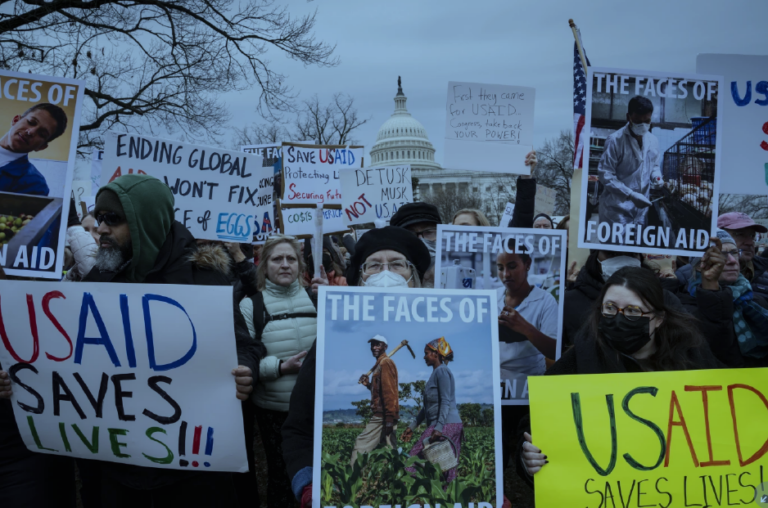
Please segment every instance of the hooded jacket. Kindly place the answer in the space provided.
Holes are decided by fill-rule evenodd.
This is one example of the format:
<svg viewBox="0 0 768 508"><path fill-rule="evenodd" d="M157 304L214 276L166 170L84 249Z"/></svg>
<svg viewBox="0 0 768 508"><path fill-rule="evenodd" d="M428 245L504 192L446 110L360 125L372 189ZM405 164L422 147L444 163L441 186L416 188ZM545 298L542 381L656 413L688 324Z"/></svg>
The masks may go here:
<svg viewBox="0 0 768 508"><path fill-rule="evenodd" d="M221 257L215 254L212 247L203 246L199 248L191 234L182 224L174 220L173 196L167 186L155 178L139 175L126 175L115 180L101 189L99 193L108 189L116 193L122 205L131 235L133 258L116 272L104 271L97 267L93 268L83 280L87 282L137 283L207 285L230 285ZM102 462L101 467L104 474L108 474L125 485L136 489L151 489L184 480L197 473L190 471L163 470L106 462ZM238 306L234 303L236 345L239 364L250 367L255 384L258 380L259 360L265 353L263 345L251 339ZM233 381L232 396L236 395Z"/></svg>

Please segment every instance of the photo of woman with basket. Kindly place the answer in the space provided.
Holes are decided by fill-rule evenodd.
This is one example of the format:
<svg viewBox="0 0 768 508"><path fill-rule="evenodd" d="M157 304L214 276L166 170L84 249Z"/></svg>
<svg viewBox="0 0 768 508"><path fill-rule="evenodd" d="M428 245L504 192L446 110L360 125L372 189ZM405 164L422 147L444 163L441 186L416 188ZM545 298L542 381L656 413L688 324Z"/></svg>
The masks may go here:
<svg viewBox="0 0 768 508"><path fill-rule="evenodd" d="M425 386L423 405L415 420L405 431L401 437L404 442L410 442L416 429L426 420L427 427L414 445L409 454L412 456L419 455L441 468L444 480L449 483L456 479L462 442L464 438L463 425L456 403L456 389L454 377L447 365L454 357L453 351L443 336L428 343L424 350L424 361L434 369ZM410 473L415 473L415 468L405 468Z"/></svg>

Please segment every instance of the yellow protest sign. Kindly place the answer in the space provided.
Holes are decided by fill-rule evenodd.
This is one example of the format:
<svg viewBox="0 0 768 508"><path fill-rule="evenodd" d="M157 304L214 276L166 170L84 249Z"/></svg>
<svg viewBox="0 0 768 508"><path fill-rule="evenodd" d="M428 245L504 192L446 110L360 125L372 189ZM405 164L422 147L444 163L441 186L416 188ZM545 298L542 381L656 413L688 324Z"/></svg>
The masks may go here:
<svg viewBox="0 0 768 508"><path fill-rule="evenodd" d="M536 506L606 508L759 506L763 495L768 499L768 465L768 369L723 370L529 377L529 385L533 442L550 460L535 477Z"/></svg>

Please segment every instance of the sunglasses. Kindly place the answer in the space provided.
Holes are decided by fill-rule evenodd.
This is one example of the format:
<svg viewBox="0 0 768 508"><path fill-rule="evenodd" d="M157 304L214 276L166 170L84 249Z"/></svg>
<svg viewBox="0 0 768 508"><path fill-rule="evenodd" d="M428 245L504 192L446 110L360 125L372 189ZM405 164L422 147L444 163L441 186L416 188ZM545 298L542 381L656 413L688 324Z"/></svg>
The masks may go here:
<svg viewBox="0 0 768 508"><path fill-rule="evenodd" d="M113 212L109 212L107 213L99 214L95 216L97 223L102 224L102 223L110 227L116 226L124 222L124 219L117 214Z"/></svg>

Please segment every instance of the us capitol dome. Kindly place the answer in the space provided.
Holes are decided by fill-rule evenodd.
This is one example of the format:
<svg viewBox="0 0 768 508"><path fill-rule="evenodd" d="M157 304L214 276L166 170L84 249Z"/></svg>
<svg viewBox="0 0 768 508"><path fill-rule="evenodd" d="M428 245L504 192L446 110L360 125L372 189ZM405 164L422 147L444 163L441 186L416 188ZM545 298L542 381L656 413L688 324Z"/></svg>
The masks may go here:
<svg viewBox="0 0 768 508"><path fill-rule="evenodd" d="M411 116L406 107L407 98L403 93L401 81L398 77L398 89L395 99L395 110L391 117L382 125L377 134L376 141L370 152L370 159L371 165L381 165L392 166L410 164L414 175L417 175L423 171L440 170L441 166L435 160L435 150L428 137L426 130L420 122Z"/></svg>

